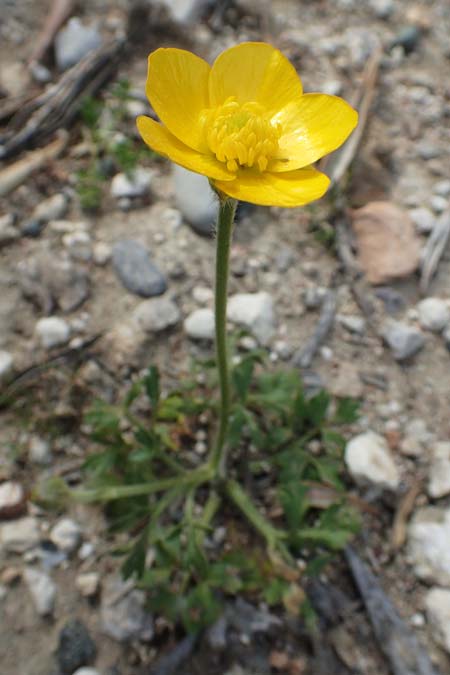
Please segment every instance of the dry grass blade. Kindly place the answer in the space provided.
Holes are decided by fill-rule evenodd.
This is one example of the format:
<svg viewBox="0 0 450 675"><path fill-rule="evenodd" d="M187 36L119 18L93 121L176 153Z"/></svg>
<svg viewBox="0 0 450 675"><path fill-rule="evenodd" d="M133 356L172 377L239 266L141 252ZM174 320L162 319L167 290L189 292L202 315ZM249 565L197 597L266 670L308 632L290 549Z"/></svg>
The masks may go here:
<svg viewBox="0 0 450 675"><path fill-rule="evenodd" d="M420 288L422 294L426 294L432 278L437 270L439 263L447 245L450 233L450 210L441 215L436 224L428 239L422 254Z"/></svg>
<svg viewBox="0 0 450 675"><path fill-rule="evenodd" d="M406 539L406 529L408 520L414 508L415 502L421 491L422 486L421 481L417 480L412 485L401 501L396 512L391 534L391 544L394 550L397 551L403 547Z"/></svg>
<svg viewBox="0 0 450 675"><path fill-rule="evenodd" d="M374 50L367 64L360 90L352 103L357 108L359 115L359 122L357 127L346 143L337 151L323 159L318 166L320 170L326 172L331 181L331 185L335 185L340 182L353 160L360 144L367 124L370 109L375 93L375 87L382 55L382 49L380 45Z"/></svg>

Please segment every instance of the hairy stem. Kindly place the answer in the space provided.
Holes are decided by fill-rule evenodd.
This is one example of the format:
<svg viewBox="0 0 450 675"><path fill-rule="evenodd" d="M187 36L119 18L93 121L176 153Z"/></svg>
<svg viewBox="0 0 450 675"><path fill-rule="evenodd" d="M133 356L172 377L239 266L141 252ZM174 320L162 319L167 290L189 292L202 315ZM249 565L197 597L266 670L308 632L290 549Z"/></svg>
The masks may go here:
<svg viewBox="0 0 450 675"><path fill-rule="evenodd" d="M210 460L213 471L216 476L224 477L226 473L227 450L225 441L228 427L230 410L230 381L227 346L226 327L227 294L228 284L230 247L237 201L219 194L219 209L217 226L216 268L215 281L215 328L217 364L219 379L220 394L219 427L216 441L211 453Z"/></svg>

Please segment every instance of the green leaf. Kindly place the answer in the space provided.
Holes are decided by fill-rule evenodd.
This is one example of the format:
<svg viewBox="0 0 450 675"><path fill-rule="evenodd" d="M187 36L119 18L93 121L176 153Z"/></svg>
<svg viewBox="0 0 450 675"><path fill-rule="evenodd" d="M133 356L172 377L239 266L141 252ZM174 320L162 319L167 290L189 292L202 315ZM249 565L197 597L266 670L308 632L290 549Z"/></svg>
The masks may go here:
<svg viewBox="0 0 450 675"><path fill-rule="evenodd" d="M307 401L307 412L309 421L313 427L320 427L326 418L326 417L330 403L330 397L327 392L323 390Z"/></svg>
<svg viewBox="0 0 450 675"><path fill-rule="evenodd" d="M156 409L158 405L160 396L160 383L159 372L156 366L150 366L145 377L143 381L146 392L153 409Z"/></svg>
<svg viewBox="0 0 450 675"><path fill-rule="evenodd" d="M323 444L327 452L333 455L337 455L341 457L345 447L345 440L343 436L337 432L333 430L329 429L322 429L321 434Z"/></svg>
<svg viewBox="0 0 450 675"><path fill-rule="evenodd" d="M342 398L338 400L336 410L332 420L333 424L351 424L357 421L359 414L359 407L360 405L358 401L350 398Z"/></svg>
<svg viewBox="0 0 450 675"><path fill-rule="evenodd" d="M125 580L131 577L141 578L144 572L148 545L148 532L146 527L144 532L133 547L132 551L123 564L121 570Z"/></svg>
<svg viewBox="0 0 450 675"><path fill-rule="evenodd" d="M283 579L277 578L271 580L265 588L263 588L263 596L266 603L270 606L276 605L281 603L286 592L289 586L289 582Z"/></svg>
<svg viewBox="0 0 450 675"><path fill-rule="evenodd" d="M306 514L310 507L306 496L308 491L306 487L295 481L292 481L281 486L279 490L279 498L282 505L285 516L288 526L291 531L296 531L302 524Z"/></svg>
<svg viewBox="0 0 450 675"><path fill-rule="evenodd" d="M236 390L239 399L243 404L247 397L254 370L255 362L253 358L249 357L243 359L233 368L232 375L232 380L235 391Z"/></svg>
<svg viewBox="0 0 450 675"><path fill-rule="evenodd" d="M129 408L139 395L142 390L142 381L135 381L131 386L125 396L123 404L126 411Z"/></svg>

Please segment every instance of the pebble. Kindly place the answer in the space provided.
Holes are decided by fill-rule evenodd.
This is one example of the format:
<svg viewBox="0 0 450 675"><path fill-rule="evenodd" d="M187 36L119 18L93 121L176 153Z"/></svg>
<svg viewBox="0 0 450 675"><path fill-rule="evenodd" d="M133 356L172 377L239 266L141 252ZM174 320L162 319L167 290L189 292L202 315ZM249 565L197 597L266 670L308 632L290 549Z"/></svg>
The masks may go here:
<svg viewBox="0 0 450 675"><path fill-rule="evenodd" d="M296 258L295 251L288 247L283 247L277 254L275 258L275 265L278 272L283 273L289 270L295 262Z"/></svg>
<svg viewBox="0 0 450 675"><path fill-rule="evenodd" d="M384 20L389 18L395 9L394 0L370 0L370 5L375 15L379 18Z"/></svg>
<svg viewBox="0 0 450 675"><path fill-rule="evenodd" d="M188 337L194 340L206 340L211 341L214 339L215 329L215 322L213 309L208 308L202 308L193 311L185 320L183 326Z"/></svg>
<svg viewBox="0 0 450 675"><path fill-rule="evenodd" d="M132 174L119 173L114 176L111 182L111 195L117 199L129 198L130 199L145 196L149 191L154 174L154 170L143 168L136 168Z"/></svg>
<svg viewBox="0 0 450 675"><path fill-rule="evenodd" d="M450 442L444 441L436 443L432 449L432 462L429 470L428 493L432 498L440 498L450 494Z"/></svg>
<svg viewBox="0 0 450 675"><path fill-rule="evenodd" d="M425 607L428 621L431 627L433 638L450 654L450 589L434 587L428 591L425 597Z"/></svg>
<svg viewBox="0 0 450 675"><path fill-rule="evenodd" d="M23 553L38 544L40 539L40 533L37 519L31 516L28 516L0 525L0 545L6 552Z"/></svg>
<svg viewBox="0 0 450 675"><path fill-rule="evenodd" d="M100 671L94 668L84 667L78 669L72 674L75 675L101 675Z"/></svg>
<svg viewBox="0 0 450 675"><path fill-rule="evenodd" d="M233 295L229 298L227 315L230 321L239 325L246 327L258 341L263 346L267 345L275 334L275 319L273 298L267 292L260 292L258 293L246 293Z"/></svg>
<svg viewBox="0 0 450 675"><path fill-rule="evenodd" d="M450 195L450 180L446 179L444 179L435 183L432 188L433 193L440 196L445 197L449 197Z"/></svg>
<svg viewBox="0 0 450 675"><path fill-rule="evenodd" d="M375 296L382 302L387 313L393 315L398 313L403 310L405 304L405 300L403 296L400 292L395 289L388 286L383 287L379 287L374 290Z"/></svg>
<svg viewBox="0 0 450 675"><path fill-rule="evenodd" d="M419 322L422 328L435 332L441 332L450 321L450 310L448 305L443 299L432 297L428 297L418 303L417 307Z"/></svg>
<svg viewBox="0 0 450 675"><path fill-rule="evenodd" d="M69 554L75 551L78 547L81 541L82 531L79 525L74 521L69 518L63 518L55 524L50 533L50 539L59 550Z"/></svg>
<svg viewBox="0 0 450 675"><path fill-rule="evenodd" d="M439 195L433 195L430 199L430 205L434 212L439 214L445 211L449 206L449 199Z"/></svg>
<svg viewBox="0 0 450 675"><path fill-rule="evenodd" d="M400 443L399 448L401 454L411 457L417 457L421 456L428 445L433 435L429 431L424 420L422 419L414 419L406 427L404 436Z"/></svg>
<svg viewBox="0 0 450 675"><path fill-rule="evenodd" d="M160 295L166 291L167 287L167 283L163 275L156 265L152 262L147 251L144 246L133 240L121 240L114 245L112 252L112 261L115 272L127 290L139 296L148 297Z"/></svg>
<svg viewBox="0 0 450 675"><path fill-rule="evenodd" d="M400 476L385 438L372 431L368 431L353 438L347 443L345 451L345 461L350 474L357 483L362 485L367 484L375 485L384 488L389 488L394 490L398 487L400 480Z"/></svg>
<svg viewBox="0 0 450 675"><path fill-rule="evenodd" d="M91 51L97 48L101 45L102 41L100 34L95 26L85 26L78 17L73 17L67 23L57 34L55 40L55 58L58 69L62 71L76 64Z"/></svg>
<svg viewBox="0 0 450 675"><path fill-rule="evenodd" d="M63 236L63 244L68 250L70 257L83 262L87 262L91 260L93 256L92 241L90 235L84 231L77 231L79 232L68 233Z"/></svg>
<svg viewBox="0 0 450 675"><path fill-rule="evenodd" d="M25 495L21 484L15 481L6 481L0 484L0 517L6 518L15 517L24 511L25 503Z"/></svg>
<svg viewBox="0 0 450 675"><path fill-rule="evenodd" d="M185 219L192 227L194 231L201 235L207 236L211 235L217 217L218 205L217 197L210 187L208 179L204 176L193 172L174 164L172 172L175 194L175 203Z"/></svg>
<svg viewBox="0 0 450 675"><path fill-rule="evenodd" d="M211 4L211 0L160 0L161 4L168 8L171 18L184 26L187 24L193 24L198 21L205 9Z"/></svg>
<svg viewBox="0 0 450 675"><path fill-rule="evenodd" d="M14 359L11 353L4 350L0 350L0 382L8 377L11 373L13 369Z"/></svg>
<svg viewBox="0 0 450 675"><path fill-rule="evenodd" d="M60 632L56 657L62 675L72 675L76 670L93 662L97 653L97 648L87 628L84 623L77 619L69 619Z"/></svg>
<svg viewBox="0 0 450 675"><path fill-rule="evenodd" d="M421 579L429 583L445 586L450 586L450 510L427 506L416 510L408 528L408 555L413 565L415 574Z"/></svg>
<svg viewBox="0 0 450 675"><path fill-rule="evenodd" d="M202 306L207 305L213 301L214 297L213 290L209 287L195 286L192 291L192 297L196 303Z"/></svg>
<svg viewBox="0 0 450 675"><path fill-rule="evenodd" d="M176 304L169 298L162 297L160 298L152 298L144 301L139 304L133 313L133 319L142 330L149 333L157 333L165 330L177 324L180 320L180 312Z"/></svg>
<svg viewBox="0 0 450 675"><path fill-rule="evenodd" d="M356 315L337 315L337 321L347 330L351 333L359 335L364 335L366 327L366 323L364 318Z"/></svg>
<svg viewBox="0 0 450 675"><path fill-rule="evenodd" d="M58 193L40 202L34 210L32 215L32 219L40 223L45 223L51 220L56 220L62 218L66 213L68 205L67 197L63 193Z"/></svg>
<svg viewBox="0 0 450 675"><path fill-rule="evenodd" d="M435 216L428 208L424 207L420 207L409 210L409 214L418 232L422 234L429 234L433 229L435 221Z"/></svg>
<svg viewBox="0 0 450 675"><path fill-rule="evenodd" d="M104 266L108 263L111 258L112 254L112 247L105 242L96 242L93 247L93 259L95 264L99 266Z"/></svg>
<svg viewBox="0 0 450 675"><path fill-rule="evenodd" d="M75 584L77 589L83 597L91 598L98 594L100 587L100 575L94 571L89 573L84 573L80 574L76 577Z"/></svg>
<svg viewBox="0 0 450 675"><path fill-rule="evenodd" d="M102 594L101 613L102 630L109 637L120 642L126 642L132 640L150 641L154 635L153 625L153 617L145 610L146 599L145 594L119 579L109 579L105 586Z"/></svg>
<svg viewBox="0 0 450 675"><path fill-rule="evenodd" d="M14 225L14 216L10 213L0 217L0 246L8 244L13 241L19 238L20 232Z"/></svg>
<svg viewBox="0 0 450 675"><path fill-rule="evenodd" d="M70 326L64 319L57 317L46 317L41 319L36 323L35 332L42 347L49 349L67 343L70 337Z"/></svg>
<svg viewBox="0 0 450 675"><path fill-rule="evenodd" d="M421 141L416 147L420 158L425 160L429 160L437 158L441 154L440 150L437 146L430 143L426 141Z"/></svg>
<svg viewBox="0 0 450 675"><path fill-rule="evenodd" d="M352 362L339 361L332 378L329 383L329 390L332 395L338 397L348 397L356 399L363 397L364 388L359 375L359 370L357 364Z"/></svg>
<svg viewBox="0 0 450 675"><path fill-rule="evenodd" d="M450 325L444 329L442 336L444 336L443 337L446 348L450 351Z"/></svg>
<svg viewBox="0 0 450 675"><path fill-rule="evenodd" d="M303 298L306 309L311 310L315 310L320 307L327 292L327 289L320 287L309 287L305 290Z"/></svg>
<svg viewBox="0 0 450 675"><path fill-rule="evenodd" d="M23 573L23 577L33 601L37 613L41 616L47 616L53 613L56 600L56 587L49 575L45 572L32 567L26 567Z"/></svg>
<svg viewBox="0 0 450 675"><path fill-rule="evenodd" d="M383 337L386 342L392 351L394 358L399 361L405 360L413 356L422 349L425 343L425 337L421 331L402 322L389 319L385 324L382 330Z"/></svg>
<svg viewBox="0 0 450 675"><path fill-rule="evenodd" d="M49 442L43 439L33 435L30 439L29 444L28 455L30 460L35 463L41 465L46 465L50 463L52 459L51 447Z"/></svg>

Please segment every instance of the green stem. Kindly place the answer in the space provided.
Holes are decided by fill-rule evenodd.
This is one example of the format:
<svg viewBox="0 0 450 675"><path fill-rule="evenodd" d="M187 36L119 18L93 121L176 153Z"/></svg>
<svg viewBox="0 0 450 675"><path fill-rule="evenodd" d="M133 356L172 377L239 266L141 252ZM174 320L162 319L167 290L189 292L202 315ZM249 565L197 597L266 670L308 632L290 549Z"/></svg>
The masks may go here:
<svg viewBox="0 0 450 675"><path fill-rule="evenodd" d="M265 539L268 547L271 552L283 548L282 541L287 536L285 532L276 528L263 517L253 502L240 485L235 480L228 480L225 484L225 492L231 500L239 509L253 526L256 531Z"/></svg>
<svg viewBox="0 0 450 675"><path fill-rule="evenodd" d="M72 498L78 501L83 502L110 501L127 497L132 497L144 495L149 495L179 487L190 488L188 487L197 486L210 481L212 477L211 468L203 466L196 470L192 471L182 476L152 481L146 483L140 484L120 486L108 486L90 489L79 489L71 491Z"/></svg>
<svg viewBox="0 0 450 675"><path fill-rule="evenodd" d="M215 475L223 477L226 473L226 462L227 458L225 441L228 427L230 410L230 377L229 373L226 328L227 293L228 285L230 246L237 201L219 193L219 209L217 227L216 266L215 283L215 323L216 353L220 392L219 427L215 445L211 453L210 462Z"/></svg>

